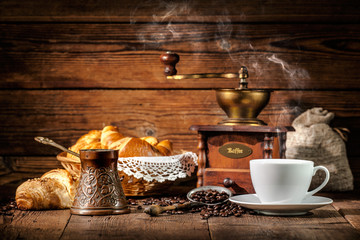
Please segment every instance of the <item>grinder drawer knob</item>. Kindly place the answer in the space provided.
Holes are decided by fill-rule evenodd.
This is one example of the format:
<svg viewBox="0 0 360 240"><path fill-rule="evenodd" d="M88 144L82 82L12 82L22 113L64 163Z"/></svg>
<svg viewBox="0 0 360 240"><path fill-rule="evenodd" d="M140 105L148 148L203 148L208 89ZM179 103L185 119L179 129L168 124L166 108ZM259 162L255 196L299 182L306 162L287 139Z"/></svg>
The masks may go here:
<svg viewBox="0 0 360 240"><path fill-rule="evenodd" d="M227 188L231 187L234 183L234 181L229 178L225 178L223 182L223 185Z"/></svg>

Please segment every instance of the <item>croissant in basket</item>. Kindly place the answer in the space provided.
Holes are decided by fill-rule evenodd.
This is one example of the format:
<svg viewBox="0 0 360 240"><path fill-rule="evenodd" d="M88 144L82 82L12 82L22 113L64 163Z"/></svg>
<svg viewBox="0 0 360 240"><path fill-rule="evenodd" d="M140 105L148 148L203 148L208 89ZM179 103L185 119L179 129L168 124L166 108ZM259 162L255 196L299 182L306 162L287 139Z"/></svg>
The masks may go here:
<svg viewBox="0 0 360 240"><path fill-rule="evenodd" d="M147 157L156 156L170 156L172 153L172 143L168 140L166 140L159 142L157 138L149 136L149 137L138 138L134 137L126 137L122 135L119 131L117 127L113 126L107 126L100 130L93 130L79 138L77 142L71 147L69 149L75 152L79 152L79 150L84 149L110 149L119 150L119 157L136 157L143 156ZM67 157L72 158L78 158L70 154L67 154Z"/></svg>

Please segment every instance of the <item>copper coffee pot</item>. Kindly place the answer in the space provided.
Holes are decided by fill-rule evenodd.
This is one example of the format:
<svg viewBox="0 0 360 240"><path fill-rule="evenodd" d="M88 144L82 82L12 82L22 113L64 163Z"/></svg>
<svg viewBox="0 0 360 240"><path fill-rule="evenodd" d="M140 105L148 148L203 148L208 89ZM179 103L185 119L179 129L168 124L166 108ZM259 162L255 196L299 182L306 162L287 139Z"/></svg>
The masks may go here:
<svg viewBox="0 0 360 240"><path fill-rule="evenodd" d="M164 73L168 79L178 80L183 79L215 78L239 78L239 87L234 89L216 89L216 98L219 105L229 118L217 123L221 125L248 125L255 126L268 125L258 118L257 117L265 106L268 104L270 97L270 90L263 90L247 89L248 82L245 80L249 77L247 69L244 65L241 67L238 73L212 73L190 74L176 75L177 71L175 65L179 62L180 58L178 54L170 52L160 55L160 60L165 66Z"/></svg>
<svg viewBox="0 0 360 240"><path fill-rule="evenodd" d="M123 191L119 175L117 170L118 150L104 149L87 149L85 150L80 150L81 172L79 183L73 204L70 210L71 214L82 215L96 215L123 214L130 213L130 209L128 207L126 198Z"/></svg>

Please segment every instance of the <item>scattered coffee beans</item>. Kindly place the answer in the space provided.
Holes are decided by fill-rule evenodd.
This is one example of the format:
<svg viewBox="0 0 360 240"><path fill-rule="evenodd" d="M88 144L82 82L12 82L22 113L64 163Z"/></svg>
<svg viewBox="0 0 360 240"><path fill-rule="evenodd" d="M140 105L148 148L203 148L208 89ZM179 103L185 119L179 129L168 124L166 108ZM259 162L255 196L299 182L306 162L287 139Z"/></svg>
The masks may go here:
<svg viewBox="0 0 360 240"><path fill-rule="evenodd" d="M232 216L239 217L246 211L238 205L229 201L221 203L230 197L224 192L221 193L217 191L211 190L205 191L199 191L192 194L191 198L197 201L209 204L220 203L215 205L207 205L195 207L187 210L174 210L166 211L167 214L173 215L177 215L187 213L195 213L199 212L201 219L207 219L211 217L227 217ZM183 196L174 196L172 197L166 197L156 198L152 197L144 199L128 199L128 204L132 207L137 208L139 211L145 205L152 205L169 206L175 204L182 204L189 201Z"/></svg>
<svg viewBox="0 0 360 240"><path fill-rule="evenodd" d="M208 218L213 216L218 217L216 216L223 217L227 217L231 216L240 217L244 212L244 210L238 205L234 203L228 202L212 206L204 206L201 208L200 215L202 219L208 219Z"/></svg>
<svg viewBox="0 0 360 240"><path fill-rule="evenodd" d="M0 215L6 215L10 216L14 214L14 210L17 210L17 205L15 201L12 201L10 202L5 205L0 207Z"/></svg>
<svg viewBox="0 0 360 240"><path fill-rule="evenodd" d="M175 204L182 204L186 202L186 201L185 197L181 196L174 196L170 197L166 197L156 198L152 197L143 199L134 199L132 198L128 199L128 204L130 207L134 207L140 209L142 209L142 205L154 205L167 206Z"/></svg>

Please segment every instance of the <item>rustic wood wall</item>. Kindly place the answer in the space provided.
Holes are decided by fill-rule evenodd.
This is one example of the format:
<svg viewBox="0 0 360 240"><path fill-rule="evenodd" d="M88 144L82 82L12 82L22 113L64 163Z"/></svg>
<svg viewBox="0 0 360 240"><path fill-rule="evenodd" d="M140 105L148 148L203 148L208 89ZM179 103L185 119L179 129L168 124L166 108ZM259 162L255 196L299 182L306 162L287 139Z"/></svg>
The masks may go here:
<svg viewBox="0 0 360 240"><path fill-rule="evenodd" d="M347 145L348 155L355 178L356 186L360 188L360 86L359 81L360 59L360 5L359 1L313 0L288 1L284 0L271 1L257 0L252 1L238 0L229 1L213 0L190 1L96 0L89 1L3 0L0 5L0 170L9 177L5 181L11 182L17 179L38 175L49 169L59 166L54 156L60 151L33 141L34 136L46 136L65 146L73 144L79 136L92 129L99 129L108 124L117 125L125 135L142 136L150 135L173 141L175 148L196 151L196 134L188 129L192 124L216 124L226 116L217 105L213 88L236 87L238 81L229 79L213 79L169 81L164 78L159 56L167 50L177 52L182 57L178 67L179 73L214 72L236 72L242 64L247 66L250 74L249 87L274 90L269 104L259 117L270 125L289 125L298 114L314 106L322 107L337 114L332 126L348 128L351 132Z"/></svg>

